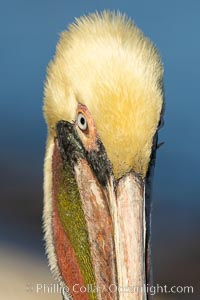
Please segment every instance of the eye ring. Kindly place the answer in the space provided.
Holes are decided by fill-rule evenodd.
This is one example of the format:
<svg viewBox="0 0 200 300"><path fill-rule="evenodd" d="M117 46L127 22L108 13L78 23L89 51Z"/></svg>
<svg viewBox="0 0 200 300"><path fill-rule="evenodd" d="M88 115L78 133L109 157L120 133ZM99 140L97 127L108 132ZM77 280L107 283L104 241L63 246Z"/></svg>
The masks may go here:
<svg viewBox="0 0 200 300"><path fill-rule="evenodd" d="M83 131L86 131L88 127L87 121L85 117L82 113L79 112L77 116L77 124L79 128Z"/></svg>

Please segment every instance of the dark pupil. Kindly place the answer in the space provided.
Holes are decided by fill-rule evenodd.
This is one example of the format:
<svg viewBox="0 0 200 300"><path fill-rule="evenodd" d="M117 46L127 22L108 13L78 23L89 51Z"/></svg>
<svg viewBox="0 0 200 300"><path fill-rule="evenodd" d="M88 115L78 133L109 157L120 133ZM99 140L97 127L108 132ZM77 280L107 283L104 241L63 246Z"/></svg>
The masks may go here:
<svg viewBox="0 0 200 300"><path fill-rule="evenodd" d="M80 121L83 126L85 124L85 120L82 116L80 120Z"/></svg>

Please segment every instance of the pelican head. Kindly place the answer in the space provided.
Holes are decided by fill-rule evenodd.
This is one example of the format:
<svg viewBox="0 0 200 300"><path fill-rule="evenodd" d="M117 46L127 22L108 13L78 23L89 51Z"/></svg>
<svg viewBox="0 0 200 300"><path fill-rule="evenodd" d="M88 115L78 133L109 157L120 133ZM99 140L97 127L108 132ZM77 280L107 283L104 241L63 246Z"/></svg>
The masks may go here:
<svg viewBox="0 0 200 300"><path fill-rule="evenodd" d="M141 287L150 280L150 182L155 156L158 125L162 114L163 100L162 81L163 71L160 58L154 46L130 20L120 14L105 12L100 15L94 14L76 20L75 24L70 25L68 30L62 33L54 59L49 63L45 88L44 113L48 128L48 133L44 172L44 226L47 251L51 270L62 286L64 299L124 299L145 300L148 296L145 291L136 292L130 289L134 287Z"/></svg>

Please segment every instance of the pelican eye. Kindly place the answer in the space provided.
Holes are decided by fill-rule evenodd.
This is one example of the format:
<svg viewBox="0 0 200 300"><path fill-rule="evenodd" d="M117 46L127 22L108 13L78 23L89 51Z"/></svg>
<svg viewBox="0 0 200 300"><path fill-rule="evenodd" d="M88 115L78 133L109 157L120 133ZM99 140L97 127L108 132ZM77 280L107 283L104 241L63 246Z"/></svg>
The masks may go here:
<svg viewBox="0 0 200 300"><path fill-rule="evenodd" d="M83 131L87 130L88 126L85 116L81 113L78 113L77 120L78 127Z"/></svg>

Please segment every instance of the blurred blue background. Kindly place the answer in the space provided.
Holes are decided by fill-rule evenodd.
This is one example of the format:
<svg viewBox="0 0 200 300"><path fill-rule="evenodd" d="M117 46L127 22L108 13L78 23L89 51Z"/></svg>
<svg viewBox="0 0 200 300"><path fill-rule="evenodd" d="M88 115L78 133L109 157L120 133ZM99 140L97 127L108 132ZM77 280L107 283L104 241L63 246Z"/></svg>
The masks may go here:
<svg viewBox="0 0 200 300"><path fill-rule="evenodd" d="M37 279L37 271L46 274L50 277L45 258L41 226L42 202L43 160L45 147L46 129L42 113L43 87L47 64L53 57L60 33L78 16L105 9L119 10L128 14L136 23L155 43L161 54L165 70L164 84L166 101L165 126L160 133L159 139L166 144L158 151L154 184L153 242L154 264L154 283L173 285L194 285L194 294L186 295L158 295L155 299L200 299L200 212L200 157L200 12L200 0L152 1L53 1L49 0L37 1L8 0L1 1L0 20L0 124L1 131L0 168L1 173L0 190L0 262L4 261L5 268L0 267L0 299L13 299L13 297L2 298L3 293L9 293L5 288L6 276L13 276L16 281L20 270L24 279L16 283L17 291L21 298L25 287L21 285ZM34 279L23 270L28 268L32 269L31 259L38 268ZM15 257L21 261L17 271L11 263L9 269L6 260L15 263ZM25 294L24 299L40 299L39 294ZM23 262L27 254L28 265ZM40 295L41 299L46 299L44 295Z"/></svg>

